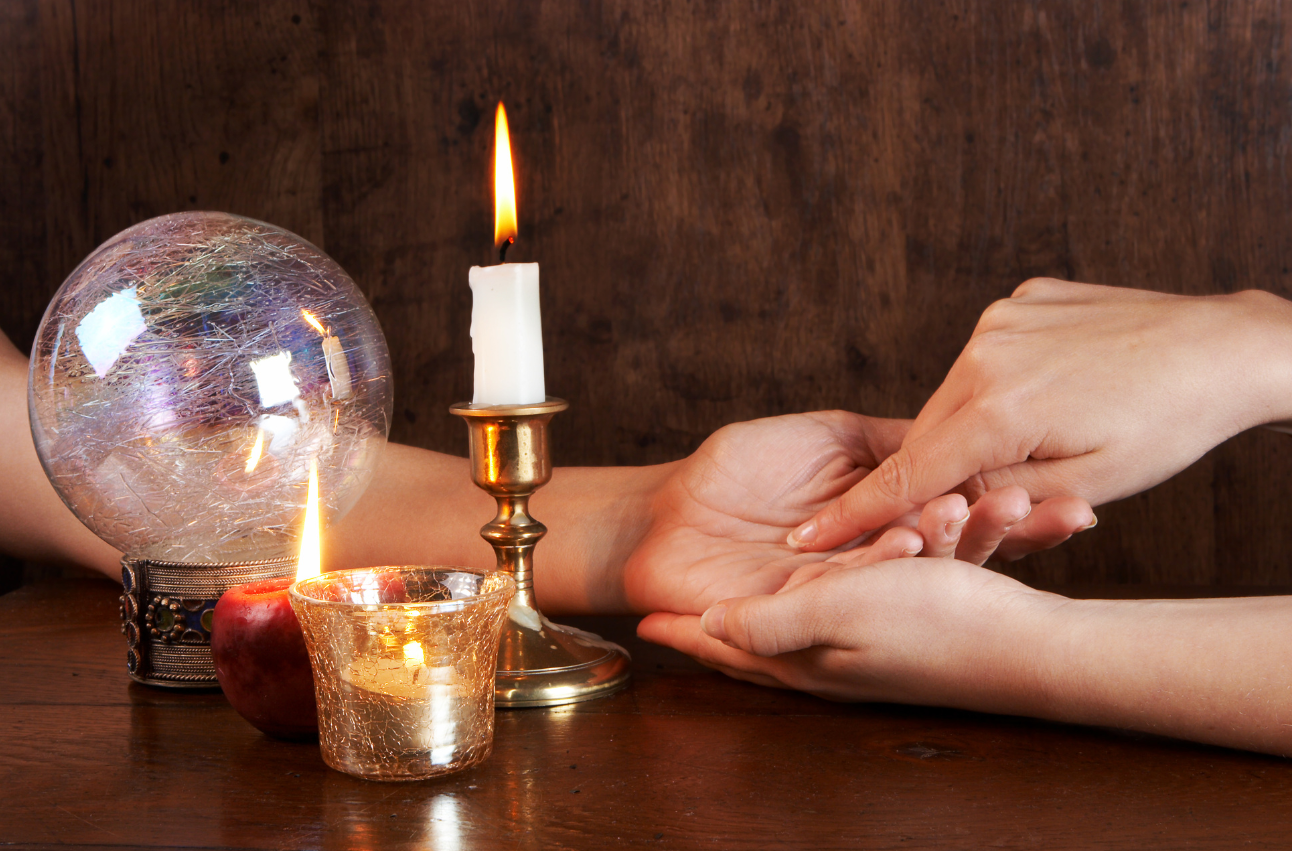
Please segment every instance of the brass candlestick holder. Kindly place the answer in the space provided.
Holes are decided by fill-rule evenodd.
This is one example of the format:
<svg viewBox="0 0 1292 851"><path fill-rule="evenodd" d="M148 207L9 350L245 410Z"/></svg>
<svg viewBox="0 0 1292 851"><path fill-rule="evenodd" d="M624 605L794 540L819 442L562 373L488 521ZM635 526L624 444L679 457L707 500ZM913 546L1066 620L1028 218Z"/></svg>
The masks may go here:
<svg viewBox="0 0 1292 851"><path fill-rule="evenodd" d="M533 589L533 549L548 529L528 514L528 498L552 477L547 427L553 415L568 408L568 402L549 396L544 403L490 406L461 403L451 406L450 412L465 419L468 426L472 477L475 484L497 499L497 517L481 528L481 535L494 547L498 568L512 574L517 588L501 638L494 703L500 707L526 707L558 705L599 698L624 688L630 679L629 655L623 649L586 632L550 623L539 611Z"/></svg>

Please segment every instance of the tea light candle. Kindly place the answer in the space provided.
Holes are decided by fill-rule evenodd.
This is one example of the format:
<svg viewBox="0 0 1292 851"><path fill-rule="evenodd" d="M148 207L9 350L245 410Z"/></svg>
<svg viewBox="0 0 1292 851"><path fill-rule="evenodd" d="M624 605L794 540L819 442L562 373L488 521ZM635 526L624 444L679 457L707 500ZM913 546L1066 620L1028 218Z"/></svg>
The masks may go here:
<svg viewBox="0 0 1292 851"><path fill-rule="evenodd" d="M542 402L546 399L539 299L539 268L537 263L519 264L501 262L495 266L470 268L469 283L473 293L473 308L470 332L475 363L473 403L479 405L515 405ZM496 121L495 173L495 247L500 249L500 261L505 259L506 248L514 242L517 233L514 183L505 110L499 102Z"/></svg>
<svg viewBox="0 0 1292 851"><path fill-rule="evenodd" d="M328 766L363 778L381 780L421 779L464 769L489 757L494 729L494 691L500 635L515 584L510 576L500 572L482 573L459 567L389 566L336 571L295 583L288 593L304 628L317 685L321 753Z"/></svg>

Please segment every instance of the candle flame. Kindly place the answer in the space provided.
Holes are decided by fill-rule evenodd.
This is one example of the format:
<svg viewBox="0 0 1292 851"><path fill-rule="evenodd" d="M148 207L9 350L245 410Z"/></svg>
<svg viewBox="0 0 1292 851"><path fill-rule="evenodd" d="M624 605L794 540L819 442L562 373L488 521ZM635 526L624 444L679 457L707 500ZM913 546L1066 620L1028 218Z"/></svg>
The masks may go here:
<svg viewBox="0 0 1292 851"><path fill-rule="evenodd" d="M249 475L254 472L263 454L264 434L264 430L258 427L256 440L252 448L245 466L245 474Z"/></svg>
<svg viewBox="0 0 1292 851"><path fill-rule="evenodd" d="M320 575L321 569L320 517L318 503L318 486L317 461L311 459L307 501L301 546L298 560L297 581Z"/></svg>
<svg viewBox="0 0 1292 851"><path fill-rule="evenodd" d="M406 667L415 667L425 664L425 659L424 652L420 641L413 641L404 645L403 652Z"/></svg>
<svg viewBox="0 0 1292 851"><path fill-rule="evenodd" d="M322 334L327 335L327 332L325 328L312 313L306 310L302 310L301 312L304 319Z"/></svg>
<svg viewBox="0 0 1292 851"><path fill-rule="evenodd" d="M495 218L495 248L499 248L505 243L514 242L517 232L517 220L514 178L507 119L503 103L499 101L496 114L496 132L494 178Z"/></svg>

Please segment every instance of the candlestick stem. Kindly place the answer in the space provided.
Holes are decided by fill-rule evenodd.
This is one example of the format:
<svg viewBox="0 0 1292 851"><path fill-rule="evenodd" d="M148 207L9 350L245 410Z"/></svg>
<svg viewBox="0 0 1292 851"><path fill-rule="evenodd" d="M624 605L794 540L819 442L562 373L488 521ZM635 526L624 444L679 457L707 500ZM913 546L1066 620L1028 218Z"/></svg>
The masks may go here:
<svg viewBox="0 0 1292 851"><path fill-rule="evenodd" d="M460 403L450 408L451 413L463 417L468 427L473 482L494 497L497 503L497 516L481 528L481 536L493 546L499 569L511 573L518 587L501 640L494 702L501 707L558 705L601 697L627 686L630 675L627 653L618 646L583 631L550 623L539 611L533 589L533 552L548 529L529 514L529 497L552 477L547 427L553 415L569 407L566 401L549 397L543 402L527 405L489 406Z"/></svg>

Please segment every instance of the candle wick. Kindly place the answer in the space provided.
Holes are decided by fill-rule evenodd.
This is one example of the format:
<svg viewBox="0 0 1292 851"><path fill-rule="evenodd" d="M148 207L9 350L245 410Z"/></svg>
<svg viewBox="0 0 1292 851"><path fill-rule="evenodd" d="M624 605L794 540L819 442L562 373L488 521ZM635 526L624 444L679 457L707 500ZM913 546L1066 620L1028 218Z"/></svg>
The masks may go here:
<svg viewBox="0 0 1292 851"><path fill-rule="evenodd" d="M502 243L499 249L499 263L505 263L505 256L510 245L515 241L515 237L510 237Z"/></svg>

